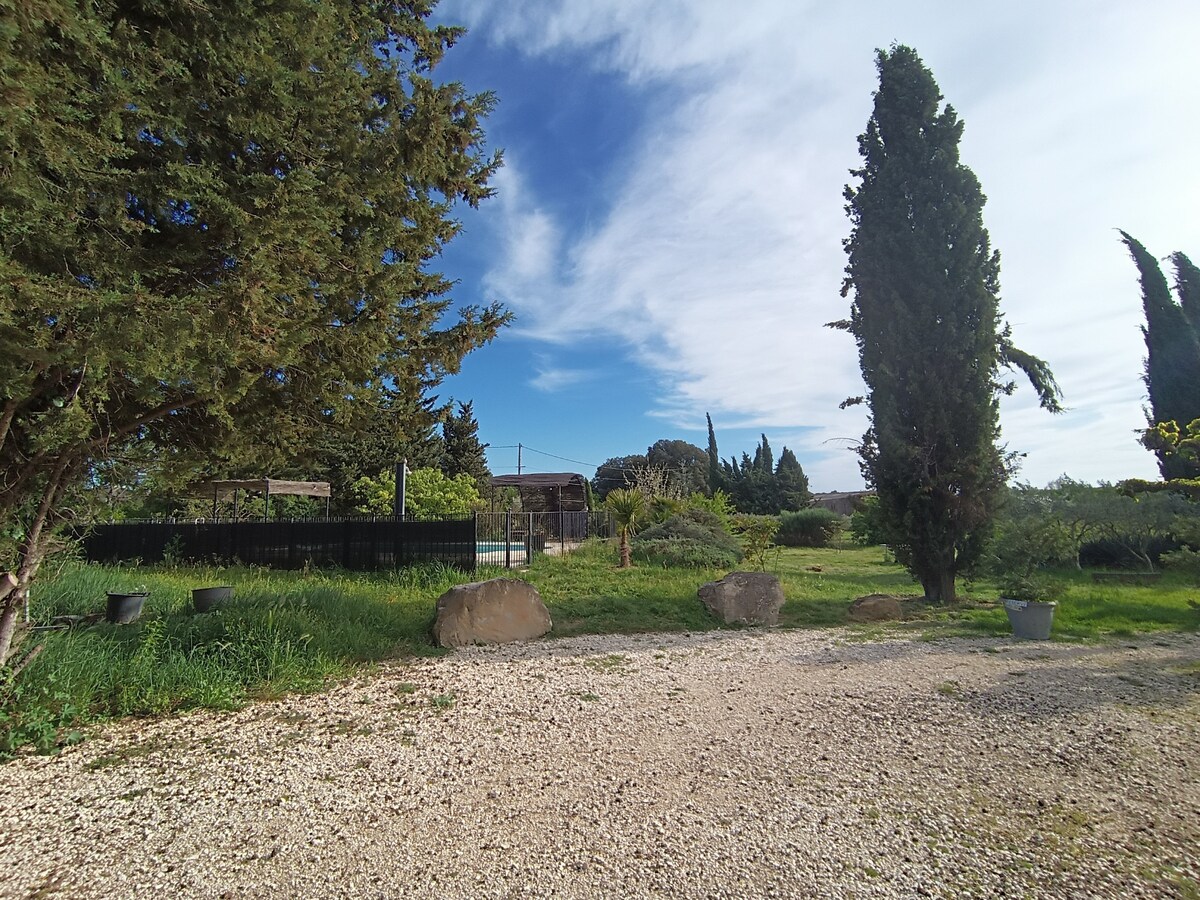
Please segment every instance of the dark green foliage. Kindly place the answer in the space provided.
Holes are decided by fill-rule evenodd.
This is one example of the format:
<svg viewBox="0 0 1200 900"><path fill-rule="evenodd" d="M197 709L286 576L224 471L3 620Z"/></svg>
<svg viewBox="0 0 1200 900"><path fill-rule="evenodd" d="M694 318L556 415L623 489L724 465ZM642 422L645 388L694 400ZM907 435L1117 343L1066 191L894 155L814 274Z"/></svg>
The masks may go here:
<svg viewBox="0 0 1200 900"><path fill-rule="evenodd" d="M1176 287L1180 302L1176 304L1156 259L1136 239L1124 232L1120 233L1139 271L1146 324L1143 329L1147 350L1144 379L1150 399L1149 424L1175 422L1181 428L1200 416L1200 297L1200 274L1185 254L1177 253L1171 257L1176 269ZM1200 476L1200 467L1176 455L1158 451L1160 471L1164 479L1193 478Z"/></svg>
<svg viewBox="0 0 1200 900"><path fill-rule="evenodd" d="M670 567L724 568L736 565L742 558L741 548L736 540L724 528L719 517L707 510L695 508L689 508L664 522L646 529L633 539L634 557L639 560Z"/></svg>
<svg viewBox="0 0 1200 900"><path fill-rule="evenodd" d="M1194 334L1200 337L1200 269L1183 252L1175 252L1170 257L1176 273L1175 286L1181 308Z"/></svg>
<svg viewBox="0 0 1200 900"><path fill-rule="evenodd" d="M732 458L722 466L721 486L728 494L739 512L758 515L776 515L783 510L797 510L806 506L813 500L808 488L808 479L793 452L785 446L776 467L768 439L764 433L752 459L747 453L743 453L741 461Z"/></svg>
<svg viewBox="0 0 1200 900"><path fill-rule="evenodd" d="M707 451L708 481L711 494L722 488L723 484L722 477L721 461L711 416L706 412L706 419L708 432Z"/></svg>
<svg viewBox="0 0 1200 900"><path fill-rule="evenodd" d="M876 55L880 81L871 118L858 141L863 165L853 173L862 183L846 187L847 211L854 227L845 244L849 259L843 294L855 293L849 321L832 324L850 331L856 339L863 377L868 387L871 424L861 446L863 476L877 492L881 512L897 556L921 582L928 600L947 603L955 599L954 577L980 558L1007 469L998 445L998 391L1008 389L996 380L1001 365L1015 365L1029 374L1047 407L1056 408L1057 391L1043 362L1012 347L1006 329L998 329L999 255L992 250L981 217L985 199L974 173L958 161L962 126L952 106L941 107L942 98L932 75L912 49L898 45Z"/></svg>
<svg viewBox="0 0 1200 900"><path fill-rule="evenodd" d="M812 494L809 489L809 481L794 453L785 446L782 451L775 472L776 483L781 499L780 510L785 511L802 510L812 502Z"/></svg>
<svg viewBox="0 0 1200 900"><path fill-rule="evenodd" d="M835 540L845 527L846 523L844 517L828 509L817 507L785 512L780 515L780 525L775 537L775 542L783 546L816 548L827 547Z"/></svg>
<svg viewBox="0 0 1200 900"><path fill-rule="evenodd" d="M646 455L648 465L662 469L666 473L672 496L686 497L693 493L709 493L708 462L706 453L698 447L685 441L663 439L656 442L648 448Z"/></svg>
<svg viewBox="0 0 1200 900"><path fill-rule="evenodd" d="M859 503L850 517L848 529L852 540L859 545L872 546L886 543L888 539L885 522L883 520L878 498L872 495L866 497Z"/></svg>
<svg viewBox="0 0 1200 900"><path fill-rule="evenodd" d="M636 454L632 455L610 458L598 467L591 483L593 492L599 501L603 502L612 490L626 487L636 484L636 470L647 467L648 461L645 455Z"/></svg>
<svg viewBox="0 0 1200 900"><path fill-rule="evenodd" d="M484 152L481 125L493 99L433 80L433 70L461 32L427 25L432 0L314 4L300 0L214 4L191 2L47 3L7 5L0 53L0 382L0 519L19 524L20 539L4 546L0 568L13 571L20 586L1 595L0 660L4 659L15 602L41 565L52 526L66 516L71 489L85 482L94 464L144 442L181 482L194 472L223 475L247 466L275 475L313 455L316 437L329 428L347 428L396 399L420 397L508 321L499 306L451 312L450 281L428 267L460 229L454 207L486 199L499 159Z"/></svg>
<svg viewBox="0 0 1200 900"><path fill-rule="evenodd" d="M458 403L458 413L449 412L442 425L442 455L440 469L449 477L465 474L473 478L480 493L486 493L490 486L491 474L487 464L485 451L488 445L480 442L478 438L478 423L474 416L472 402Z"/></svg>

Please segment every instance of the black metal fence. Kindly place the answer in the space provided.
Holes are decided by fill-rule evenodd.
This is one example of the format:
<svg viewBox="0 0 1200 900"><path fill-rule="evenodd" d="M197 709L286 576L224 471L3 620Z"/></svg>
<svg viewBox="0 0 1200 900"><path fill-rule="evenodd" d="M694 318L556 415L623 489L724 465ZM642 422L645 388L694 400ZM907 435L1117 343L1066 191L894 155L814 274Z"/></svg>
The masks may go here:
<svg viewBox="0 0 1200 900"><path fill-rule="evenodd" d="M519 512L476 513L477 563L511 567L525 564L539 553L562 554L591 537L604 538L613 534L609 514L605 512Z"/></svg>
<svg viewBox="0 0 1200 900"><path fill-rule="evenodd" d="M434 560L472 571L478 563L510 567L526 565L537 553L563 553L589 537L609 537L613 531L607 513L550 512L546 513L479 513L469 518L433 520L396 519L391 517L272 520L180 520L126 522L94 525L81 533L82 544L87 561L110 563L138 560L149 565L166 561L255 565L277 568L336 567L357 571L388 570Z"/></svg>
<svg viewBox="0 0 1200 900"><path fill-rule="evenodd" d="M343 568L358 571L386 570L424 562L439 561L472 571L476 563L475 519L471 518L429 521L388 518L239 520L136 522L95 525L84 534L82 542L87 560L98 562L118 562L136 559L149 564L175 559L179 561L267 566L280 569L298 569L306 566Z"/></svg>

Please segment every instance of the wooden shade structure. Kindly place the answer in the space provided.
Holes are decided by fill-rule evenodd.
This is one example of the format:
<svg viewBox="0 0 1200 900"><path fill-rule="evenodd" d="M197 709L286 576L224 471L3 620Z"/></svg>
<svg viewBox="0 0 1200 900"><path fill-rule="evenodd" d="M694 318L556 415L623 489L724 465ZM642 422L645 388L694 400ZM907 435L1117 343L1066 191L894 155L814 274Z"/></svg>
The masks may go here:
<svg viewBox="0 0 1200 900"><path fill-rule="evenodd" d="M587 507L585 480L582 475L575 473L532 473L534 474L494 476L490 482L492 487L516 487L519 491L523 508L528 511L543 512L560 512L585 511Z"/></svg>
<svg viewBox="0 0 1200 900"><path fill-rule="evenodd" d="M328 514L332 486L327 482L315 482L283 480L264 478L262 479L220 480L196 484L192 488L193 495L207 499L211 496L213 503L213 514L215 518L218 501L233 497L236 515L237 497L238 491L244 491L263 494L266 513L268 518L270 513L270 499L271 495L304 496L326 499L326 514Z"/></svg>

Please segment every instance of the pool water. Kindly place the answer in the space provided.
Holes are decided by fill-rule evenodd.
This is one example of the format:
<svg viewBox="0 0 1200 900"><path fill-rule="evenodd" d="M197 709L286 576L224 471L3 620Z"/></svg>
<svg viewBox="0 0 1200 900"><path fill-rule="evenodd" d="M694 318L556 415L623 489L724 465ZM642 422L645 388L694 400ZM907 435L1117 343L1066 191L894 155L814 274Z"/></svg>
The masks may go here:
<svg viewBox="0 0 1200 900"><path fill-rule="evenodd" d="M506 546L503 541L492 541L488 542L477 542L477 554L492 553L504 553ZM524 553L526 546L522 543L512 543L508 545L512 553Z"/></svg>

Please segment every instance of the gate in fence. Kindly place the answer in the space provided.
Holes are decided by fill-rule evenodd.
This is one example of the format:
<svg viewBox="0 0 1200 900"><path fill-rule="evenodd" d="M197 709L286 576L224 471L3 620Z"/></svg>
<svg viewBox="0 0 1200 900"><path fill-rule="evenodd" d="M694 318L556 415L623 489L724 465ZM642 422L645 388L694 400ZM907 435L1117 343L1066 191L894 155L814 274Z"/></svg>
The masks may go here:
<svg viewBox="0 0 1200 900"><path fill-rule="evenodd" d="M476 514L477 563L510 567L526 565L538 553L564 554L590 537L605 538L612 534L608 512L568 511L548 512L493 512Z"/></svg>

